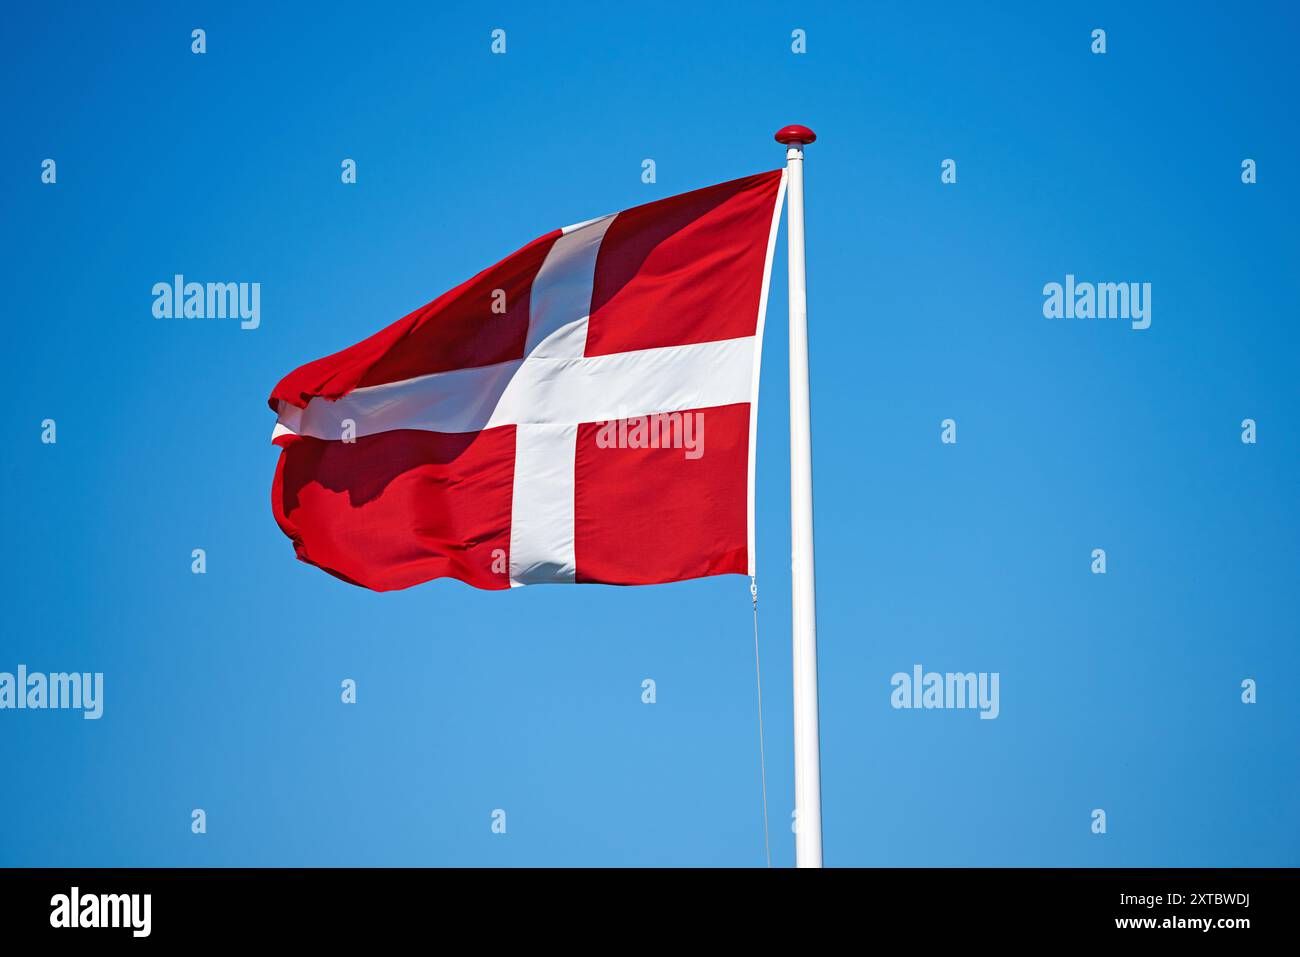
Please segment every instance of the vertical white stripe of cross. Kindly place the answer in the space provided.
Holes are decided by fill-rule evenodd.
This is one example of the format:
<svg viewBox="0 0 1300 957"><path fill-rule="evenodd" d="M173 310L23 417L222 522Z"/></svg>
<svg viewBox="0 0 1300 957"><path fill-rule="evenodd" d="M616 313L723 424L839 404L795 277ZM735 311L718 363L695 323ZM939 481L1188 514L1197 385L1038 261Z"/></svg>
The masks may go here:
<svg viewBox="0 0 1300 957"><path fill-rule="evenodd" d="M575 582L577 576L574 543L575 469L577 424L517 424L509 561L510 585ZM525 358L581 358L585 351L597 255L602 240L616 213L596 220L566 228L550 249L532 284Z"/></svg>

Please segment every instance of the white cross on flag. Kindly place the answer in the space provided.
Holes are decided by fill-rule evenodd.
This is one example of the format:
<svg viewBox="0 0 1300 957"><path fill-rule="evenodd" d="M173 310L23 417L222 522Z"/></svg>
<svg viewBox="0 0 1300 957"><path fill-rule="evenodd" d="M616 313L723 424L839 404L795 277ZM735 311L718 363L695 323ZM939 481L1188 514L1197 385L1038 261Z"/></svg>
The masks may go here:
<svg viewBox="0 0 1300 957"><path fill-rule="evenodd" d="M755 428L763 318L786 174L777 170L690 192L549 233L366 340L291 372L274 388L269 401L278 418L273 438L282 448L272 491L274 515L300 558L348 581L376 590L397 589L445 576L488 590L535 583L650 584L725 573L753 574Z"/></svg>

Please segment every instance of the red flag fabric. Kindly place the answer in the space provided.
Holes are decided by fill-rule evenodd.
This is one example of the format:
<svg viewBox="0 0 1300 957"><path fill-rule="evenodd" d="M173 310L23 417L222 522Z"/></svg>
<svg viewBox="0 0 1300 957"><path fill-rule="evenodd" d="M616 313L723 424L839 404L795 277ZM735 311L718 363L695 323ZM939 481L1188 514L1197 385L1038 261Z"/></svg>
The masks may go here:
<svg viewBox="0 0 1300 957"><path fill-rule="evenodd" d="M548 233L432 302L357 344L294 370L274 388L269 403L279 417L272 440L282 447L271 494L274 516L301 559L354 584L377 590L398 589L445 576L488 590L535 583L651 584L725 573L753 573L753 472L759 364L769 276L785 182L785 171L777 170L686 193Z"/></svg>

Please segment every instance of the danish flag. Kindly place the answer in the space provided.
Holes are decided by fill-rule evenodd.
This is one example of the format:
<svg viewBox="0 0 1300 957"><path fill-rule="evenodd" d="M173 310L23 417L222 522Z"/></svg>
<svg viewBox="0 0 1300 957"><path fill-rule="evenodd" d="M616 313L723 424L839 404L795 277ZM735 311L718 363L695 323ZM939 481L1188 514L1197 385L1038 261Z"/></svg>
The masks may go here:
<svg viewBox="0 0 1300 957"><path fill-rule="evenodd" d="M768 285L787 172L777 170L686 193L548 233L430 303L357 344L294 370L274 388L269 403L278 416L272 440L282 447L272 490L273 513L300 559L352 583L382 592L448 576L487 590L539 583L651 584L717 574L754 572L754 467L760 355Z"/></svg>

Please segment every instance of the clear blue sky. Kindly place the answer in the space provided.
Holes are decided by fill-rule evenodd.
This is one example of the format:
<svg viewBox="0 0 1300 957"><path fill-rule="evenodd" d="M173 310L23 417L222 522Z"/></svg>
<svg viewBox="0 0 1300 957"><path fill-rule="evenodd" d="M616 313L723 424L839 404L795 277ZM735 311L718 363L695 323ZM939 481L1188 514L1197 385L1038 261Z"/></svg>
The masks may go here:
<svg viewBox="0 0 1300 957"><path fill-rule="evenodd" d="M73 5L56 2L11 9L0 44L5 131L0 173L6 289L1 669L104 671L105 715L0 711L0 865L759 865L763 861L749 583L734 576L650 588L542 587L487 594L448 580L389 594L368 594L298 562L272 519L269 389L288 370L376 331L547 229L782 164L772 133L787 122L813 126L807 181L826 863L834 865L1294 865L1300 862L1297 653L1296 122L1295 12L1283 3L1219 12L1208 4L712 5L231 4ZM758 537L769 783L775 863L793 863L784 247L775 266L761 400ZM262 282L261 327L153 319L150 288L179 272L193 279ZM1065 277L1153 283L1152 327L1042 317L1042 286ZM999 672L1001 715L892 709L890 676L920 662L927 670ZM940 420L958 421L958 444L940 444ZM1089 53L1092 28L1107 29L1107 54ZM358 184L339 183L342 159L358 161ZM342 679L358 681L358 704L339 703ZM1239 441L1244 417L1258 420L1258 445ZM208 834L190 834L191 809L207 811ZM190 574L194 547L207 549L208 574ZM1108 834L1091 834L1091 809L1107 810ZM207 54L190 53L192 28L207 29ZM943 159L958 161L957 185L939 183ZM40 444L42 419L57 420L57 445ZM1258 704L1240 702L1242 679L1258 680ZM1107 549L1108 574L1089 573L1095 547ZM507 30L507 55L488 52L495 27ZM1258 184L1240 182L1245 157L1258 160ZM807 30L807 54L790 53L792 29ZM42 159L57 160L57 184L40 183ZM490 833L495 808L507 810L507 834ZM657 183L641 183L642 159L657 161ZM645 677L657 681L657 704L640 702Z"/></svg>

